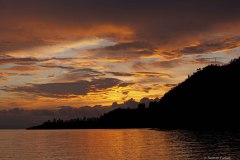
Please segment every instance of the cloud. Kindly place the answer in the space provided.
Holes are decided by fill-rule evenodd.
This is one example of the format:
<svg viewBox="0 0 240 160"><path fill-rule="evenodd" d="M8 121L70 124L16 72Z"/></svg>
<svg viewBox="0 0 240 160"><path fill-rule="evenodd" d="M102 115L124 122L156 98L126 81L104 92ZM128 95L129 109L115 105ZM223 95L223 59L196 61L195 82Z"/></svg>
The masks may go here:
<svg viewBox="0 0 240 160"><path fill-rule="evenodd" d="M0 56L0 65L11 63L18 64L26 64L24 65L29 64L33 64L41 61L41 60L33 58L17 58L5 55L1 55L3 56Z"/></svg>
<svg viewBox="0 0 240 160"><path fill-rule="evenodd" d="M148 70L152 68L157 68L161 69L166 68L164 69L169 68L173 68L178 66L183 63L180 59L176 59L174 60L155 60L147 62L135 62L132 66L131 68L134 70L138 70L136 71L143 70Z"/></svg>
<svg viewBox="0 0 240 160"><path fill-rule="evenodd" d="M42 70L44 69L36 66L29 65L25 66L27 65L23 66L15 66L7 68L2 69L4 70L8 70L13 71L24 72L29 71L27 72L32 71L37 71Z"/></svg>
<svg viewBox="0 0 240 160"><path fill-rule="evenodd" d="M130 42L121 42L116 44L112 46L105 47L100 49L89 50L93 57L97 57L109 59L122 59L126 61L129 61L133 59L148 56L150 56L154 54L154 48L153 44L141 41L134 41Z"/></svg>
<svg viewBox="0 0 240 160"><path fill-rule="evenodd" d="M4 82L7 81L7 77L11 76L15 76L17 74L11 73L0 72L0 82Z"/></svg>
<svg viewBox="0 0 240 160"><path fill-rule="evenodd" d="M173 77L169 74L164 73L152 72L135 72L135 74L134 72L135 76L139 76L142 77L140 76L145 77L158 77L165 78L169 78Z"/></svg>
<svg viewBox="0 0 240 160"><path fill-rule="evenodd" d="M115 52L120 49L129 51L134 55L147 55L152 54L152 46L158 46L160 49L178 47L202 40L211 35L218 35L221 33L239 34L239 20L240 12L239 10L240 2L236 0L232 0L228 1L222 0L200 1L196 0L186 0L182 2L175 0L151 1L145 0L133 1L121 0L123 1L113 0L114 1L103 0L75 1L77 0L67 1L68 0L37 1L23 0L20 2L16 0L2 0L2 13L0 17L0 31L1 35L0 42L0 51L4 52L8 51L28 49L32 47L49 45L53 45L61 43L70 42L87 37L94 37L109 38L121 42L120 46L115 46L115 50L110 52ZM144 41L150 44L144 47L132 43L138 43ZM114 54L103 53L107 56L121 57ZM128 47L129 44L137 46L133 49ZM142 51L136 51L135 48L142 48ZM123 56L126 56L126 53L122 52ZM111 47L106 49L110 51Z"/></svg>
<svg viewBox="0 0 240 160"><path fill-rule="evenodd" d="M147 71L153 69L176 69L181 66L182 67L185 65L189 65L200 64L204 65L213 64L222 64L224 63L220 61L221 57L206 58L205 56L204 58L198 57L201 55L194 57L190 58L194 60L190 60L186 58L181 58L166 60L154 60L146 62L140 61L133 63L134 64L130 67L134 70L137 71ZM165 76L163 72L163 77L171 77L171 75L169 74L165 74ZM159 76L161 76L160 74ZM154 77L154 74L153 75Z"/></svg>
<svg viewBox="0 0 240 160"><path fill-rule="evenodd" d="M213 0L209 1L195 0L163 0L159 1L141 0L90 0L86 1L80 0L20 0L0 0L0 62L1 68L12 68L11 72L19 73L6 83L1 84L7 92L3 92L3 107L12 107L10 103L15 96L19 106L36 107L51 106L62 103L75 106L80 102L86 104L108 104L117 99L120 101L128 96L138 98L145 96L156 96L163 95L167 90L163 83L177 83L184 79L185 75L189 74L198 67L202 67L208 60L196 56L215 53L219 57L224 57L223 63L232 56L239 55L238 50L233 54L229 54L232 49L239 47L240 23L240 0ZM21 77L21 81L15 81L21 73L28 73L32 65L46 70L46 72L30 77ZM99 81L108 77L119 78L120 83L109 80L103 80L108 84ZM151 89L153 83L160 84L162 88L158 90ZM6 81L10 76L0 76L0 81ZM23 101L38 94L38 101L31 99ZM59 97L58 101L47 97ZM217 51L228 51L221 55ZM65 98L72 96L76 97L69 99ZM13 68L17 65L22 67ZM18 92L16 96L13 92Z"/></svg>
<svg viewBox="0 0 240 160"><path fill-rule="evenodd" d="M111 74L115 76L122 76L127 77L128 76L132 76L135 74L124 72L107 72L105 73Z"/></svg>
<svg viewBox="0 0 240 160"><path fill-rule="evenodd" d="M80 80L82 81L63 83L56 83L36 84L30 84L26 86L14 87L6 87L2 89L3 91L12 92L18 92L29 93L34 94L39 96L60 98L69 97L74 97L80 95L86 95L90 92L95 92L99 90L103 90L114 87L115 86L121 86L122 88L122 85L127 86L126 83L125 83L118 79L110 78L103 78L99 79L93 79L90 81Z"/></svg>
<svg viewBox="0 0 240 160"><path fill-rule="evenodd" d="M166 84L163 86L172 88L177 86L177 84Z"/></svg>
<svg viewBox="0 0 240 160"><path fill-rule="evenodd" d="M13 76L25 76L23 77L27 76L31 76L34 74L24 73L14 73L4 72L0 72L0 82L4 82L8 80L8 77Z"/></svg>
<svg viewBox="0 0 240 160"><path fill-rule="evenodd" d="M215 57L213 58L197 58L192 61L192 63L205 64L205 65L216 64L225 64L222 62L218 60L222 58L218 57Z"/></svg>
<svg viewBox="0 0 240 160"><path fill-rule="evenodd" d="M84 79L88 79L97 78L105 75L105 74L99 71L89 68L82 68L76 69L70 68L68 69L72 69L71 70L64 74L59 76L57 79L57 81L75 81Z"/></svg>
<svg viewBox="0 0 240 160"><path fill-rule="evenodd" d="M0 72L0 77L5 77L18 75L15 73L10 73L4 72Z"/></svg>
<svg viewBox="0 0 240 160"><path fill-rule="evenodd" d="M66 120L75 118L92 117L96 117L108 112L117 108L137 108L138 104L138 102L133 99L129 99L124 102L119 104L120 103L115 102L108 106L99 106L99 105L91 107L87 106L78 107L74 108L70 106L60 106L53 110L41 109L37 109L27 110L19 108L15 108L6 110L0 110L0 128L15 128L26 128L31 126L40 124L48 120L52 120L53 118ZM144 98L139 102L144 103L145 103L147 107L151 101L154 101L152 99Z"/></svg>
<svg viewBox="0 0 240 160"><path fill-rule="evenodd" d="M53 63L45 63L38 66L41 66L39 67L50 68L55 68L62 69L71 70L75 68L70 66L65 66L57 65Z"/></svg>
<svg viewBox="0 0 240 160"><path fill-rule="evenodd" d="M200 54L213 53L219 51L223 51L228 50L239 47L240 45L240 37L238 36L234 36L236 37L224 38L219 38L203 42L199 44L193 46L189 46L184 48L180 50L179 50L174 51L183 54Z"/></svg>
<svg viewBox="0 0 240 160"><path fill-rule="evenodd" d="M129 73L125 72L105 72L111 74L115 76L126 77L130 76L139 77L156 77L169 78L172 76L170 75L165 73L151 72L133 72Z"/></svg>
<svg viewBox="0 0 240 160"><path fill-rule="evenodd" d="M48 58L41 58L41 59L29 57L23 57L25 58L19 57L15 57L3 54L1 55L0 53L0 65L10 64L25 65L30 65L38 63L45 62L43 66L44 67L54 68L54 67L50 65L52 64L47 62L50 61L68 61L72 59L73 58L58 58L54 57Z"/></svg>

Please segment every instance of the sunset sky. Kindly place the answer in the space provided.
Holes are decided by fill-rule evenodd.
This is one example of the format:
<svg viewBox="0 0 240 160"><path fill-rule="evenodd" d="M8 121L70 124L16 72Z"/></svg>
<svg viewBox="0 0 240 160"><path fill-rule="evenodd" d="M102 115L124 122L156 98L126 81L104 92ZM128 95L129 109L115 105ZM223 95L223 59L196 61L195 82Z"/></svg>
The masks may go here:
<svg viewBox="0 0 240 160"><path fill-rule="evenodd" d="M232 59L240 56L240 0L124 0L0 0L0 110L16 108L31 109L53 109L59 106L69 106L73 107L103 105L110 105L114 102L121 103L131 98L138 101L145 96L152 99L161 96L177 84L184 80L198 68L214 63L223 64Z"/></svg>

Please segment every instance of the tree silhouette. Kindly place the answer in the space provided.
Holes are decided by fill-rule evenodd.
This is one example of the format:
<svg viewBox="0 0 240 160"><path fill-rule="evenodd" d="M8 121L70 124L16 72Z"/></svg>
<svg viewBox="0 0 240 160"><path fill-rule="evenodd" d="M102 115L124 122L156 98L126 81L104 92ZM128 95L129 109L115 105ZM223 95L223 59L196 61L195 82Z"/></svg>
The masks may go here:
<svg viewBox="0 0 240 160"><path fill-rule="evenodd" d="M178 128L191 129L240 129L238 122L240 121L239 114L239 109L240 73L240 58L231 61L229 64L221 66L212 64L202 69L198 69L197 72L190 76L184 81L173 88L168 92L158 101L151 102L147 109L144 104L139 104L137 109L116 109L99 117L78 119L73 119L65 121L59 120L48 121L38 126L32 127L28 129L63 129L82 128L80 129L89 128L155 128L174 129Z"/></svg>

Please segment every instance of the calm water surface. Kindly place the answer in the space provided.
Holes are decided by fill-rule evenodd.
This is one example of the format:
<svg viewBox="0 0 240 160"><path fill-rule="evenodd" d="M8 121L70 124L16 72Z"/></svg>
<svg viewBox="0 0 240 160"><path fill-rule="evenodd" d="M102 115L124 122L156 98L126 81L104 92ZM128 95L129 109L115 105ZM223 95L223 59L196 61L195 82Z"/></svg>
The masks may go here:
<svg viewBox="0 0 240 160"><path fill-rule="evenodd" d="M240 151L239 147L240 141L240 133L224 132L201 132L179 131L160 131L144 129L128 129L124 130L119 130L36 130L32 131L24 130L0 130L0 160L79 160L83 159L84 160L122 160L120 159L129 160L139 159L148 160L160 159L165 160L180 160L191 159L195 160L202 159L209 159L214 158L231 160L240 159Z"/></svg>

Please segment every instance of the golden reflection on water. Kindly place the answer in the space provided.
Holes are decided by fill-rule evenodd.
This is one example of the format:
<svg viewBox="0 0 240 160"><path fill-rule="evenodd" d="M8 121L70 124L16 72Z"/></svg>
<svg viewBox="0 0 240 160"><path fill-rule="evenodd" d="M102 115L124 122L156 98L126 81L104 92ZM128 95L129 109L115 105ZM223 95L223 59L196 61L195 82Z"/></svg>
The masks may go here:
<svg viewBox="0 0 240 160"><path fill-rule="evenodd" d="M132 160L137 159L161 159L165 160L178 159L203 159L208 156L230 156L233 160L239 153L238 147L239 141L239 133L206 133L198 132L176 131L160 131L144 129L126 129L110 130L36 130L32 131L22 130L0 130L0 159L8 160L12 159L23 160L47 160L54 159L61 160L93 160L128 159Z"/></svg>

